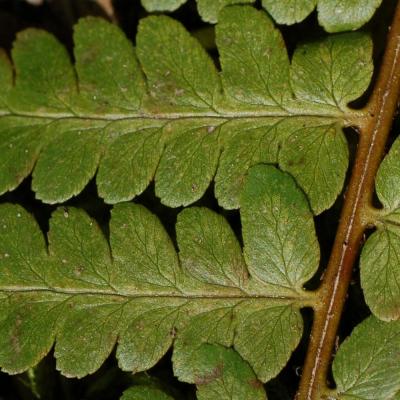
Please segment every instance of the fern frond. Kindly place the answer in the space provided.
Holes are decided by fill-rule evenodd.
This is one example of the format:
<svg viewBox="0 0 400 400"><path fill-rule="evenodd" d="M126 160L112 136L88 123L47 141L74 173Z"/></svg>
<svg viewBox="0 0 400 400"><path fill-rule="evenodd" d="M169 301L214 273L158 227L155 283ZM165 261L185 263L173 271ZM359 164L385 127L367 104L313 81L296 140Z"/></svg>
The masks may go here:
<svg viewBox="0 0 400 400"><path fill-rule="evenodd" d="M306 193L314 212L318 214L332 205L342 188L348 162L348 149L342 129L364 116L363 111L349 109L347 104L361 95L368 85L372 71L370 39L365 35L358 33L335 36L301 46L296 50L290 64L282 37L266 14L246 5L224 9L216 29L216 35L222 71L218 72L213 62L200 45L179 23L166 16L150 16L140 23L137 39L136 53L118 28L98 19L84 18L75 28L75 68L71 65L67 52L50 34L32 29L19 33L12 52L16 77L12 83L12 67L3 54L0 60L1 75L0 158L0 193L13 189L33 170L33 188L38 198L47 203L62 202L79 193L96 173L99 194L110 204L130 200L142 192L154 178L156 194L164 204L174 207L191 204L201 197L214 177L216 197L223 208L232 209L239 207L239 193L249 167L259 163L273 163L292 174Z"/></svg>
<svg viewBox="0 0 400 400"><path fill-rule="evenodd" d="M317 6L319 24L329 32L338 32L358 29L368 21L373 15L375 11L380 5L383 0L282 0L278 1L274 0L262 0L262 5L264 8L278 24L285 24L289 25L303 21ZM218 21L219 14L224 7L236 4L245 4L254 3L254 0L196 0L199 13L203 20L214 23ZM158 11L174 11L187 1L185 0L142 0L143 5L149 12Z"/></svg>

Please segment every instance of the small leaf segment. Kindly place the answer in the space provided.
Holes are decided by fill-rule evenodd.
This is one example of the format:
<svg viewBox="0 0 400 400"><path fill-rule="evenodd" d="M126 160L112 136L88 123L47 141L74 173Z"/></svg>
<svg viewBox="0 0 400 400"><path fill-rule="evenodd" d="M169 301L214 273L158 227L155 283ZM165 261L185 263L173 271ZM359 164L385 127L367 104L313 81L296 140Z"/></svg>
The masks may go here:
<svg viewBox="0 0 400 400"><path fill-rule="evenodd" d="M202 344L195 352L193 368L192 373L196 376L197 394L198 400L264 400L266 399L266 394L262 384L256 377L249 365L233 350L218 345ZM138 385L130 388L124 392L120 400L173 400L173 397L167 395L158 388L154 387Z"/></svg>
<svg viewBox="0 0 400 400"><path fill-rule="evenodd" d="M398 138L392 146L389 153L384 159L378 171L376 179L376 191L383 208L375 211L377 229L367 240L362 250L360 263L361 281L366 301L373 313L383 320L387 321L400 319L400 222L399 218L400 204L400 166L399 161L400 139Z"/></svg>

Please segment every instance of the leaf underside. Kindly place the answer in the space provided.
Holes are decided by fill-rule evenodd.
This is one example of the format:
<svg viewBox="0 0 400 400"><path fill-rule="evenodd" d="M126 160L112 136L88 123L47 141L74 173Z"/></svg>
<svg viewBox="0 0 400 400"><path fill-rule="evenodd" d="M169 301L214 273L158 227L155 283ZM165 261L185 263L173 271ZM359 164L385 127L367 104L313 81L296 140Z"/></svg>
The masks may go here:
<svg viewBox="0 0 400 400"><path fill-rule="evenodd" d="M121 400L173 400L173 398L166 394L162 390L149 386L140 385L133 387L126 390L120 399Z"/></svg>
<svg viewBox="0 0 400 400"><path fill-rule="evenodd" d="M342 189L348 162L348 148L342 129L361 113L347 107L348 103L361 95L368 86L372 71L370 39L365 34L356 33L334 36L301 46L296 50L290 64L282 37L266 14L249 6L235 6L222 10L216 30L216 37L222 71L218 72L213 61L195 39L177 22L166 16L152 16L140 21L135 50L118 28L99 19L85 18L75 28L74 68L65 49L50 34L32 29L19 33L12 52L16 80L13 85L12 68L5 55L0 55L0 194L13 189L33 170L32 186L37 198L48 203L62 202L81 192L95 173L99 195L110 204L129 200L140 194L154 179L156 194L166 206L186 206L201 198L213 179L219 205L227 209L238 209L240 192L249 167L259 163L271 163L292 174L307 195L314 213L318 214L331 206Z"/></svg>
<svg viewBox="0 0 400 400"><path fill-rule="evenodd" d="M250 367L233 349L229 349L219 345L202 344L196 351L195 362L190 367L195 378L195 382L197 386L197 400L266 400L266 394L262 383L258 380ZM173 400L173 398L166 394L161 390L154 386L137 385L126 390L120 400Z"/></svg>
<svg viewBox="0 0 400 400"><path fill-rule="evenodd" d="M381 164L376 179L376 192L383 207L380 213L376 231L368 238L362 250L360 261L361 283L367 304L375 316L387 321L400 319L400 162L400 141L398 138L392 146L390 151Z"/></svg>
<svg viewBox="0 0 400 400"><path fill-rule="evenodd" d="M333 363L333 373L337 387L335 399L342 400L396 400L396 395L400 390L400 321L388 323L379 320L372 315L356 327L348 338L341 345Z"/></svg>
<svg viewBox="0 0 400 400"><path fill-rule="evenodd" d="M58 369L66 376L81 377L97 370L115 346L120 368L134 372L151 369L172 345L174 373L180 380L196 384L199 400L266 399L262 384L279 374L299 342L304 328L299 308L313 303L314 296L302 288L318 269L319 249L312 216L330 207L342 189L348 162L348 148L342 129L360 114L346 105L361 95L368 85L372 71L370 39L362 34L344 34L299 46L290 63L281 36L265 13L246 6L233 6L222 11L215 31L222 71L179 23L165 16L149 17L141 21L135 50L117 28L97 18L84 18L75 28L74 68L65 49L48 33L30 29L19 34L12 53L15 73L4 52L0 57L0 193L11 190L33 171L33 187L37 197L48 203L61 202L79 193L95 174L100 196L112 204L130 200L144 191L154 179L156 193L164 204L174 207L192 204L201 197L213 180L219 205L227 209L240 208L243 250L225 218L208 209L193 207L180 212L176 226L176 247L156 216L139 204L126 203L114 206L107 240L97 223L81 210L60 208L53 214L46 239L31 215L17 205L0 205L0 366L4 372L17 374L37 364L54 346ZM340 347L333 365L336 399L396 400L400 392L400 322L382 322L399 319L399 269L400 143L398 139L380 167L376 184L377 194L383 206L376 232L368 238L361 256L361 280L367 303L375 315L364 321ZM151 386L135 386L123 393L122 400L167 400L173 397ZM342 21L329 22L335 29L352 29ZM365 14L381 2L371 0L365 8ZM318 3L319 17L322 22L324 1ZM207 0L197 2L210 11Z"/></svg>
<svg viewBox="0 0 400 400"><path fill-rule="evenodd" d="M144 371L154 366L173 344L173 372L180 380L198 385L198 399L265 399L261 383L276 376L286 364L304 332L300 308L315 303L314 295L302 288L319 267L319 251L312 215L306 198L291 176L272 166L259 165L250 168L240 198L240 208L244 251L224 217L206 208L192 207L184 210L177 216L176 235L179 254L157 217L141 205L130 203L117 204L112 211L108 242L96 222L81 210L63 207L53 213L46 242L34 219L21 206L2 204L0 208L0 368L11 374L20 373L37 364L53 347L59 371L69 377L81 377L97 370L117 344L116 355L121 369L133 372ZM400 331L398 322L383 322L372 317L359 326L340 349L334 364L334 373L337 384L337 399L354 398L353 393L371 393L359 399L387 399L399 391L400 355ZM135 387L125 393L123 399L170 398L158 389Z"/></svg>
<svg viewBox="0 0 400 400"><path fill-rule="evenodd" d="M266 394L262 383L258 381L254 373L250 367L234 350L215 345L204 344L198 350L195 359L195 371L197 390L197 400L266 400Z"/></svg>
<svg viewBox="0 0 400 400"><path fill-rule="evenodd" d="M290 176L270 166L259 166L252 168L244 187L241 211L245 245L245 257L226 219L208 209L195 207L186 209L179 214L176 227L179 256L158 218L141 205L130 203L116 205L113 209L108 243L96 223L84 212L77 209L60 208L51 217L47 249L43 236L32 217L18 205L1 205L0 211L0 365L7 373L19 373L39 362L55 344L57 367L64 375L80 377L96 371L118 342L117 356L121 369L135 372L148 369L156 363L175 341L173 358L175 374L181 381L196 382L196 374L193 369L199 346L207 342L235 348L264 382L275 376L286 363L302 334L302 320L299 309L308 295L301 287L318 268L319 252L312 216L305 197ZM254 205L248 199L258 190L260 204ZM252 221L254 217L263 221L263 225L255 226ZM303 226L307 230L297 231L294 226ZM255 235L259 228L264 234ZM267 266L264 255L269 257Z"/></svg>
<svg viewBox="0 0 400 400"><path fill-rule="evenodd" d="M365 320L354 329L352 333L340 346L333 363L333 375L337 388L330 390L329 399L336 400L397 400L400 388L400 322L386 323L372 316ZM203 344L196 349L194 359L192 374L196 377L195 382L197 386L197 399L202 400L263 400L267 398L263 387L244 360L233 350L217 345ZM173 399L156 388L137 386L127 390L120 400L162 400Z"/></svg>
<svg viewBox="0 0 400 400"><path fill-rule="evenodd" d="M382 0L283 0L279 1L273 0L262 0L262 5L264 8L278 24L285 24L289 25L303 21L317 6L319 23L327 32L338 32L357 29L370 20L376 10L381 4ZM197 0L198 11L204 21L215 23L218 19L219 13L224 7L235 4L254 3L254 0ZM142 0L143 6L149 11L174 11L188 0Z"/></svg>

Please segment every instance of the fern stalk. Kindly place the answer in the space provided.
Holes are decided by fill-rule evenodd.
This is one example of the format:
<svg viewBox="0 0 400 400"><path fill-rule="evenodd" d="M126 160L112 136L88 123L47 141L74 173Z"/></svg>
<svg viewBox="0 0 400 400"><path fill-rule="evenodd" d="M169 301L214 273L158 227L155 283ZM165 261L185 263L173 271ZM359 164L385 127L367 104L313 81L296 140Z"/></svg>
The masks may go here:
<svg viewBox="0 0 400 400"><path fill-rule="evenodd" d="M346 193L340 221L330 259L321 285L318 290L319 302L315 309L314 321L308 350L301 379L299 390L296 396L296 400L320 400L329 398L329 389L327 385L327 375L331 361L333 348L355 262L357 258L364 233L366 229L374 225L374 208L372 202L374 191L375 178L380 162L384 155L387 139L390 132L393 118L395 114L400 93L400 2L398 2L391 27L389 28L387 44L376 84L365 110L367 115L360 120L356 127L359 134L359 142L348 189Z"/></svg>

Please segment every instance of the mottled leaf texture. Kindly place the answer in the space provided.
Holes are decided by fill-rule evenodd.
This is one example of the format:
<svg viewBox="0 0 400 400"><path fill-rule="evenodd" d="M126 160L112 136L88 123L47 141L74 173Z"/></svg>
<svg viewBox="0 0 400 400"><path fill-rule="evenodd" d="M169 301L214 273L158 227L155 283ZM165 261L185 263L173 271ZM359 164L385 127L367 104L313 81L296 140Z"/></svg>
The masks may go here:
<svg viewBox="0 0 400 400"><path fill-rule="evenodd" d="M143 386L139 385L130 388L125 391L120 399L121 400L173 400L173 398L165 393L159 389L148 386Z"/></svg>
<svg viewBox="0 0 400 400"><path fill-rule="evenodd" d="M372 311L377 317L387 321L400 319L400 160L400 140L397 139L380 166L376 179L376 189L378 197L383 206L376 230L367 240L362 250L360 263L361 273L361 281L366 301Z"/></svg>
<svg viewBox="0 0 400 400"><path fill-rule="evenodd" d="M257 379L264 382L276 376L287 362L301 337L303 324L299 308L312 297L302 287L318 267L319 254L312 218L306 198L289 175L271 166L251 167L244 189L241 211L245 250L244 258L240 246L227 220L209 209L196 207L186 209L179 214L176 227L179 255L158 218L141 205L127 203L116 205L112 212L108 242L94 220L81 210L63 207L53 213L46 242L33 217L19 206L4 204L0 208L0 365L7 373L19 373L38 363L53 346L58 368L65 376L80 377L97 370L118 342L116 354L121 369L135 372L150 369L174 345L173 361L176 374L182 381L199 383L199 398L211 398L211 392L233 391L238 399L263 398L264 392ZM206 378L215 367L219 371L214 380ZM204 343L219 345L203 348ZM260 237L255 240L251 237L252 232ZM279 214L274 208L280 204Z"/></svg>
<svg viewBox="0 0 400 400"><path fill-rule="evenodd" d="M140 21L135 50L121 31L115 26L94 17L82 19L74 29L74 66L65 49L48 33L32 29L20 32L12 49L13 67L4 53L0 52L0 194L16 188L25 177L33 173L32 187L38 199L48 203L64 202L79 193L95 175L99 194L109 204L130 200L140 194L155 180L155 193L166 206L175 207L190 205L201 198L214 179L216 199L224 209L239 208L239 195L249 168L260 163L271 163L292 174L307 196L314 214L318 214L332 205L342 189L348 163L348 148L342 128L364 111L351 110L347 104L361 95L368 86L372 71L370 39L365 34L353 33L330 37L303 45L296 49L290 64L283 39L266 12L257 10L248 5L233 5L220 11L216 32L221 71L195 38L190 35L181 24L167 16L150 16ZM179 6L183 1L149 1L145 5L153 11L162 4L170 10ZM199 6L215 14L225 1L199 1ZM297 1L293 6L293 14L300 15L307 1ZM290 11L289 2L273 2L278 14L280 6Z"/></svg>
<svg viewBox="0 0 400 400"><path fill-rule="evenodd" d="M184 3L187 1L185 0L142 0L142 3L145 8L149 11L173 11L175 10Z"/></svg>
<svg viewBox="0 0 400 400"><path fill-rule="evenodd" d="M266 400L266 394L262 384L256 377L249 365L232 349L227 349L221 346L211 345L204 344L198 351L195 358L196 364L194 367L195 371L197 390L197 400Z"/></svg>
<svg viewBox="0 0 400 400"><path fill-rule="evenodd" d="M350 337L344 341L335 357L333 365L333 374L337 386L336 395L331 397L335 399L352 400L396 400L400 387L400 322L382 322L372 315L355 328Z"/></svg>
<svg viewBox="0 0 400 400"><path fill-rule="evenodd" d="M382 0L318 0L318 15L320 24L329 32L337 32L349 30L354 30L359 28L371 18L376 10L382 2Z"/></svg>
<svg viewBox="0 0 400 400"><path fill-rule="evenodd" d="M369 21L383 0L271 0L262 0L262 5L278 24L293 24L303 21L318 5L318 18L320 25L324 27L327 32L338 32L357 29ZM219 13L224 7L235 4L251 3L255 0L196 0L199 13L204 21L210 22L214 23L218 21ZM171 11L175 10L188 0L142 0L143 6L149 11Z"/></svg>
<svg viewBox="0 0 400 400"><path fill-rule="evenodd" d="M267 398L263 385L258 379L248 363L243 360L237 352L232 349L218 345L202 344L194 353L192 363L185 367L190 370L197 388L197 400L266 400ZM138 385L126 390L120 400L173 400L173 398L167 395L159 389L150 386Z"/></svg>
<svg viewBox="0 0 400 400"><path fill-rule="evenodd" d="M245 244L244 251L250 272L263 282L277 284L284 288L296 287L301 290L302 283L310 278L317 267L319 262L319 247L313 227L314 223L309 211L305 196L296 186L294 180L289 175L283 174L275 168L269 167L269 173L265 174L265 166L255 166L250 172L242 194L241 207L243 236ZM307 266L306 268L298 268L302 265ZM292 237L297 240L288 240Z"/></svg>

